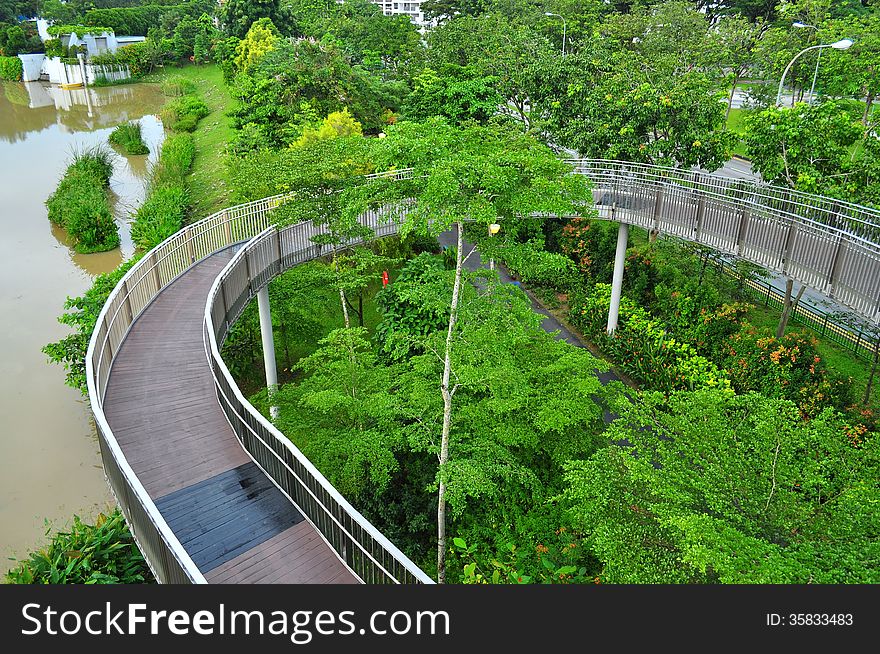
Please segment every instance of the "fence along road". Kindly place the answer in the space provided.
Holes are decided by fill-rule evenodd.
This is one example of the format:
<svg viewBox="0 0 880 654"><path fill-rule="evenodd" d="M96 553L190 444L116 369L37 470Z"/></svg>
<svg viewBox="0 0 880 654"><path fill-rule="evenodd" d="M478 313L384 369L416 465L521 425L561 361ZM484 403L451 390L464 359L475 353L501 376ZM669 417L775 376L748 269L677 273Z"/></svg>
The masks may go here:
<svg viewBox="0 0 880 654"><path fill-rule="evenodd" d="M348 504L303 455L245 400L218 353L226 333L255 293L284 269L319 256L312 225L293 225L279 232L270 227L270 212L286 198L277 196L223 210L182 230L143 256L116 285L97 320L85 361L90 402L97 425L105 475L157 580L168 583L284 581L395 583L431 583L430 579ZM577 160L571 165L592 180L599 216L678 236L749 260L815 288L872 321L877 321L880 290L880 214L867 208L737 180L720 179L695 172L611 161ZM381 236L396 232L396 224L382 224L373 213L365 217ZM244 242L248 244L233 256L230 248ZM161 423L160 416L173 414L174 420ZM248 515L260 515L258 522L247 522Z"/></svg>

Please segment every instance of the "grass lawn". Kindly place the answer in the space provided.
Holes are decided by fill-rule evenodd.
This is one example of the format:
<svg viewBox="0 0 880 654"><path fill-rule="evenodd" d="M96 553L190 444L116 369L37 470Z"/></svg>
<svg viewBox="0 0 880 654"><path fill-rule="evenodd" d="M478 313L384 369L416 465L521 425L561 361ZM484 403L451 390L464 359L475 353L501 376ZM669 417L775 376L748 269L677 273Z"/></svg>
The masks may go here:
<svg viewBox="0 0 880 654"><path fill-rule="evenodd" d="M732 108L727 120L727 128L731 131L741 136L745 134L744 119L745 115L750 110L739 108ZM744 142L741 139L734 148L733 153L743 157L747 156L747 150Z"/></svg>
<svg viewBox="0 0 880 654"><path fill-rule="evenodd" d="M144 81L159 82L170 77L182 77L196 83L198 96L208 105L211 113L199 122L197 129L193 133L196 149L193 171L188 179L193 208L190 222L194 222L229 205L230 192L226 163L226 148L233 135L230 118L226 115L233 101L225 84L221 70L215 64L205 65L190 65L179 68L169 67L151 75Z"/></svg>

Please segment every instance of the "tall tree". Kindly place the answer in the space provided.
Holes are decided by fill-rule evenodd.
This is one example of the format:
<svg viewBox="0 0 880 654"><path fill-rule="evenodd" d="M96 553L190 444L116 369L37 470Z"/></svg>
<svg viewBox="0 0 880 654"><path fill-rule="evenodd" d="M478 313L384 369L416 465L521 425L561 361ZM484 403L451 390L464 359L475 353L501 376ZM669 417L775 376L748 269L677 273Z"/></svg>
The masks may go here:
<svg viewBox="0 0 880 654"><path fill-rule="evenodd" d="M410 167L413 174L403 181L380 182L362 187L366 201L387 206L388 202L412 198L414 202L403 215L402 231L436 232L453 228L457 236L452 292L444 341L437 355L443 362L439 385L443 404L442 422L440 426L438 457L437 565L439 582L445 582L447 488L449 483L449 447L455 396L462 383L453 368L465 260L463 230L465 221L485 225L500 220L514 221L536 213L565 215L579 210L592 199L586 182L575 175L547 148L528 137L494 127L469 126L459 130L439 118L422 124L402 123L390 129L387 137L378 141L374 156L378 169Z"/></svg>

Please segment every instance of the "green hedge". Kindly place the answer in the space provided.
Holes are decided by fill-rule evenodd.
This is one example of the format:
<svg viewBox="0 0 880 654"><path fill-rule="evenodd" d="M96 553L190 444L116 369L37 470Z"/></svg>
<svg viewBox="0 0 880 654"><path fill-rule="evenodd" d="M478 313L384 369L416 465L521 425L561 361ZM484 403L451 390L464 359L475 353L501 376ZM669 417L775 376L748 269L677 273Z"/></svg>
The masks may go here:
<svg viewBox="0 0 880 654"><path fill-rule="evenodd" d="M103 26L98 23L91 23L88 25L53 25L48 28L48 33L53 36L57 36L69 34L73 34L80 38L88 34L99 36L105 32L114 32L112 28Z"/></svg>
<svg viewBox="0 0 880 654"><path fill-rule="evenodd" d="M0 79L10 81L21 81L23 78L23 66L22 61L16 56L11 57L0 57Z"/></svg>

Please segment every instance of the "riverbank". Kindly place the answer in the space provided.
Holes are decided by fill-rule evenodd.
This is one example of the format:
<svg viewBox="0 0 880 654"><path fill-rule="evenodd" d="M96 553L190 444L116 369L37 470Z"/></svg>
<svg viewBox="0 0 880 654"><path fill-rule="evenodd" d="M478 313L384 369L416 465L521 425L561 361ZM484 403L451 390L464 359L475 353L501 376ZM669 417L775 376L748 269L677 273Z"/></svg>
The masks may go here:
<svg viewBox="0 0 880 654"><path fill-rule="evenodd" d="M183 78L196 84L199 96L208 106L210 113L200 121L198 127L193 133L196 151L193 170L188 179L192 208L189 222L194 222L231 204L229 200L230 193L226 162L226 148L232 137L231 119L227 114L232 105L233 101L224 81L222 72L217 65L191 65L179 68L168 67L147 77L143 81L160 83L174 77Z"/></svg>

